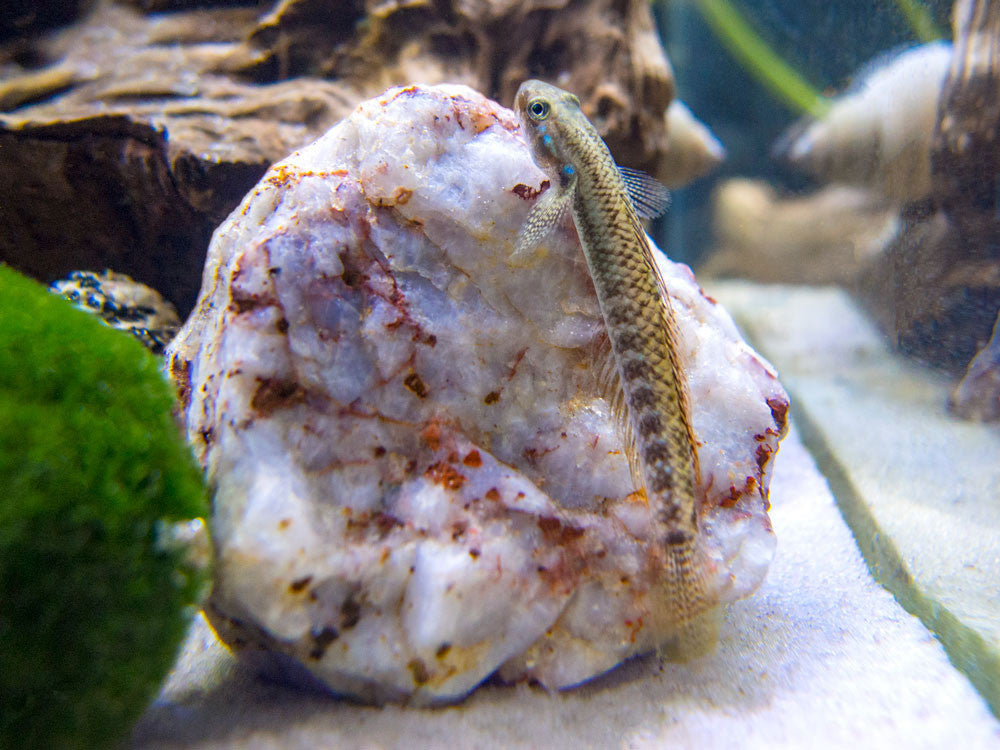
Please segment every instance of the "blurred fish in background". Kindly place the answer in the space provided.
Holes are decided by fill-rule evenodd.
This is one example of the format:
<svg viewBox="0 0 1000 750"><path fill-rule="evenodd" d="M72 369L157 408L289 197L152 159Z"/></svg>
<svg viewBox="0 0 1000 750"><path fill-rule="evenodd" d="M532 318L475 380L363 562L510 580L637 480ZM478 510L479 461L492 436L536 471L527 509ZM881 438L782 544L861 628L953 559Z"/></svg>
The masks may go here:
<svg viewBox="0 0 1000 750"><path fill-rule="evenodd" d="M917 200L929 194L931 187L931 146L940 93L951 61L952 46L949 42L940 41L910 48L894 54L880 56L860 70L850 88L835 100L826 115L817 119L809 117L792 126L775 144L773 151L775 157L824 181L842 183L868 189L890 201L898 203Z"/></svg>

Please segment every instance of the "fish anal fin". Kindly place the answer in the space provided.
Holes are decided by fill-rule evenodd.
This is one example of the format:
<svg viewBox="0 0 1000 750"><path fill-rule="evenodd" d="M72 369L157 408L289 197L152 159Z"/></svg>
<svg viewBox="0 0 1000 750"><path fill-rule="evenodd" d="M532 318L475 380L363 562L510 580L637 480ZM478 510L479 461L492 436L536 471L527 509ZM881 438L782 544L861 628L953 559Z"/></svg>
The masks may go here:
<svg viewBox="0 0 1000 750"><path fill-rule="evenodd" d="M615 358L606 333L596 339L592 356L598 393L609 406L611 417L622 445L622 450L629 467L633 489L645 493L645 482L635 437Z"/></svg>

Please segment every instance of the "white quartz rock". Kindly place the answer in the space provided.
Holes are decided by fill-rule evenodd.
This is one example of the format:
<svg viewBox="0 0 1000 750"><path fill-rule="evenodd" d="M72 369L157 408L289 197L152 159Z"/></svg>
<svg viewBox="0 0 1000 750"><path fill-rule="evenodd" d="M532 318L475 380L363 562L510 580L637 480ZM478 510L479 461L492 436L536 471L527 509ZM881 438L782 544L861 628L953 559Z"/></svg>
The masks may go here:
<svg viewBox="0 0 1000 750"><path fill-rule="evenodd" d="M648 507L634 491L607 404L598 395L592 353L604 326L572 222L555 233L527 267L507 264L518 229L547 179L533 162L513 114L463 86L410 86L369 101L320 139L274 166L213 237L197 308L169 349L170 370L179 390L188 434L213 483L217 580L208 613L224 638L247 659L287 675L314 678L332 690L366 700L411 699L424 702L458 699L498 669L505 679L534 679L553 689L576 684L675 637L676 626L657 594L659 549ZM701 513L720 604L752 593L764 576L775 546L766 511L770 464L785 426L787 398L770 366L743 342L728 315L702 293L689 270L658 255L677 312L706 498Z"/></svg>

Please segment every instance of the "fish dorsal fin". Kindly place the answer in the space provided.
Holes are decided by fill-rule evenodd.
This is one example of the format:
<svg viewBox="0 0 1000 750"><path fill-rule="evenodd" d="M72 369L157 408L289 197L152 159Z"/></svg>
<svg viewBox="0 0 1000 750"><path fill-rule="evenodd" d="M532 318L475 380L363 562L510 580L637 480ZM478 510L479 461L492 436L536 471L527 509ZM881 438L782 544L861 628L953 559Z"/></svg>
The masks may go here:
<svg viewBox="0 0 1000 750"><path fill-rule="evenodd" d="M643 219L651 219L662 215L668 208L670 201L669 191L663 184L644 172L626 167L619 166L618 170L623 180L629 197L638 216Z"/></svg>
<svg viewBox="0 0 1000 750"><path fill-rule="evenodd" d="M670 294L650 242L637 218L633 217L634 227L641 241L644 259L653 274L657 284L663 309L663 318L671 343L671 349L677 357L681 339ZM684 415L685 421L691 444L694 448L694 467L696 479L699 483L701 477L697 449L698 443L694 434L691 414L690 397L687 381L679 362L675 362L680 382L680 400L679 407Z"/></svg>
<svg viewBox="0 0 1000 750"><path fill-rule="evenodd" d="M619 437L624 455L627 460L634 491L645 489L644 477L629 413L626 404L624 391L621 385L617 364L607 334L605 333L599 336L595 343L592 357L599 395L608 403L612 419Z"/></svg>
<svg viewBox="0 0 1000 750"><path fill-rule="evenodd" d="M879 76L889 75L890 68L899 65L911 76L921 69L947 69L947 64L950 59L952 46L950 41L940 39L924 44L907 42L876 54L873 58L863 63L851 74L850 81L837 98L843 98L856 95L866 88Z"/></svg>

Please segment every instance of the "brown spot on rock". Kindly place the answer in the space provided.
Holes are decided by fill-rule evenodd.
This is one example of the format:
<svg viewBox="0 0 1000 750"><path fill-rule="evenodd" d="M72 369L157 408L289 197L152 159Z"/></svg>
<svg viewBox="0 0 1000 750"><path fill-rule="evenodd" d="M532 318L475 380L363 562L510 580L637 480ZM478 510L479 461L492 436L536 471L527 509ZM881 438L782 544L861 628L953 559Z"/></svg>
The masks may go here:
<svg viewBox="0 0 1000 750"><path fill-rule="evenodd" d="M485 496L486 499L492 502L498 502L500 499L500 494L497 488L493 487L486 491Z"/></svg>
<svg viewBox="0 0 1000 750"><path fill-rule="evenodd" d="M359 269L351 266L347 266L346 263L344 269L341 275L341 279L346 286L353 289L359 288L365 282L367 278L363 272ZM342 257L342 263L346 259Z"/></svg>
<svg viewBox="0 0 1000 750"><path fill-rule="evenodd" d="M268 416L278 409L291 408L304 402L306 393L303 387L295 381L276 378L257 378L258 386L251 400L250 407L261 416Z"/></svg>
<svg viewBox="0 0 1000 750"><path fill-rule="evenodd" d="M266 307L274 304L274 300L262 294L249 293L235 285L232 285L230 295L230 309L239 315L259 308Z"/></svg>
<svg viewBox="0 0 1000 750"><path fill-rule="evenodd" d="M466 480L464 476L456 471L453 467L446 462L440 461L428 467L425 475L433 481L449 490L456 491L462 487Z"/></svg>
<svg viewBox="0 0 1000 750"><path fill-rule="evenodd" d="M789 406L788 402L778 398L769 398L766 402L770 409L774 421L780 432L784 430L786 423Z"/></svg>
<svg viewBox="0 0 1000 750"><path fill-rule="evenodd" d="M584 534L584 530L577 527L564 525L559 519L552 517L540 517L537 523L544 537L548 542L561 545L568 544L579 538Z"/></svg>
<svg viewBox="0 0 1000 750"><path fill-rule="evenodd" d="M413 659L407 665L415 684L419 686L425 684L430 678L430 674L426 666L422 660L418 659Z"/></svg>
<svg viewBox="0 0 1000 750"><path fill-rule="evenodd" d="M512 189L513 193L523 200L530 200L536 197L539 193L539 191L524 183L517 183Z"/></svg>
<svg viewBox="0 0 1000 750"><path fill-rule="evenodd" d="M190 379L191 361L175 355L170 358L169 367L170 376L174 382L177 392L177 397L182 409L186 411L190 405L192 388Z"/></svg>
<svg viewBox="0 0 1000 750"><path fill-rule="evenodd" d="M375 515L374 521L381 536L387 535L394 527L402 525L402 522L394 516L385 512L381 511Z"/></svg>
<svg viewBox="0 0 1000 750"><path fill-rule="evenodd" d="M297 176L297 173L292 171L286 164L280 164L269 170L264 180L270 185L277 187L282 187L287 183Z"/></svg>
<svg viewBox="0 0 1000 750"><path fill-rule="evenodd" d="M758 467L762 472L764 467L771 455L771 451L768 445L757 445L755 456Z"/></svg>
<svg viewBox="0 0 1000 750"><path fill-rule="evenodd" d="M332 643L339 637L339 633L336 628L328 626L317 632L313 630L312 637L314 646L309 653L309 657L314 660L318 660L322 658L331 643Z"/></svg>
<svg viewBox="0 0 1000 750"><path fill-rule="evenodd" d="M465 465L472 468L477 468L481 466L482 462L481 456L478 450L473 449L465 456L462 462Z"/></svg>
<svg viewBox="0 0 1000 750"><path fill-rule="evenodd" d="M289 329L289 324L287 320L283 317L276 322L276 328L280 334L286 334Z"/></svg>
<svg viewBox="0 0 1000 750"><path fill-rule="evenodd" d="M440 424L435 420L431 420L421 432L421 437L431 451L437 451L440 447L442 432Z"/></svg>
<svg viewBox="0 0 1000 750"><path fill-rule="evenodd" d="M418 328L411 336L412 342L428 346L432 348L436 346L437 338L435 334L428 334ZM386 325L387 328L400 325L405 322L409 322L412 326L414 322L404 319Z"/></svg>
<svg viewBox="0 0 1000 750"><path fill-rule="evenodd" d="M484 398L484 403L487 405L491 405L499 401L500 397L500 392L496 391L490 391Z"/></svg>
<svg viewBox="0 0 1000 750"><path fill-rule="evenodd" d="M729 508L734 507L741 494L735 485L731 485L728 494L721 499L719 503L721 507Z"/></svg>
<svg viewBox="0 0 1000 750"><path fill-rule="evenodd" d="M550 186L550 180L543 180L539 189L532 188L531 186L521 183L519 183L510 190L516 195L523 200L531 200L537 197L542 192Z"/></svg>
<svg viewBox="0 0 1000 750"><path fill-rule="evenodd" d="M312 576L309 575L292 582L289 587L289 591L293 593L299 593L305 589L312 580Z"/></svg>
<svg viewBox="0 0 1000 750"><path fill-rule="evenodd" d="M435 653L436 658L441 659L447 656L451 649L451 644L447 642L443 642L438 648Z"/></svg>
<svg viewBox="0 0 1000 750"><path fill-rule="evenodd" d="M428 391L427 387L418 374L413 371L404 378L404 386L419 398L424 398L428 395Z"/></svg>
<svg viewBox="0 0 1000 750"><path fill-rule="evenodd" d="M355 627L360 619L361 606L351 592L340 607L341 615L341 627L346 630Z"/></svg>
<svg viewBox="0 0 1000 750"><path fill-rule="evenodd" d="M489 128L495 123L500 121L494 113L486 113L474 108L467 113L471 122L474 132L478 134Z"/></svg>

